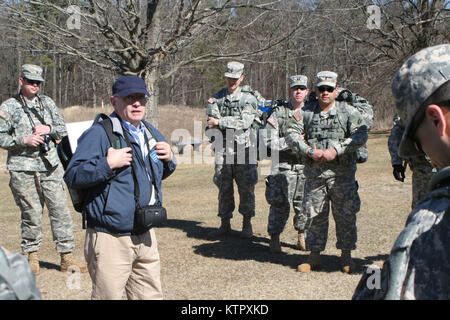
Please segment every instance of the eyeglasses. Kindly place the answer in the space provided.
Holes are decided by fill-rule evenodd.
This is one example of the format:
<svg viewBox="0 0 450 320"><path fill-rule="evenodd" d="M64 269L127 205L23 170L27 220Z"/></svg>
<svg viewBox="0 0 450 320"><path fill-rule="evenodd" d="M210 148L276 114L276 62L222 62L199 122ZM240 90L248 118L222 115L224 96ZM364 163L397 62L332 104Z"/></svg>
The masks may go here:
<svg viewBox="0 0 450 320"><path fill-rule="evenodd" d="M303 91L307 89L306 87L300 86L295 86L290 88L292 89L290 90L297 91L295 90L299 90Z"/></svg>
<svg viewBox="0 0 450 320"><path fill-rule="evenodd" d="M148 98L144 95L130 95L125 97L115 96L120 98L128 104L133 104L137 101L139 101L140 104L144 106L147 104L148 100Z"/></svg>
<svg viewBox="0 0 450 320"><path fill-rule="evenodd" d="M31 85L35 85L40 86L40 84L43 82L36 80L31 80L24 78L24 79L27 83Z"/></svg>
<svg viewBox="0 0 450 320"><path fill-rule="evenodd" d="M322 92L326 91L330 93L334 91L335 89L336 88L325 86L320 86L322 87L318 87L319 92L324 93Z"/></svg>

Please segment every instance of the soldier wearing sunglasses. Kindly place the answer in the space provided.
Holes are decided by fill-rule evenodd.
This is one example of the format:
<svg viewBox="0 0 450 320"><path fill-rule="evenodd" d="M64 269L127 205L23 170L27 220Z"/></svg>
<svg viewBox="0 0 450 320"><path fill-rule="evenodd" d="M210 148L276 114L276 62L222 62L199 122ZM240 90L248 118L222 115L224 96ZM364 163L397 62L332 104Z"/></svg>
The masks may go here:
<svg viewBox="0 0 450 320"><path fill-rule="evenodd" d="M335 101L338 93L337 82L337 74L329 71L322 71L317 74L317 82L315 89L317 100L306 105L302 112L295 112L288 125L286 141L292 150L304 156L305 160L304 174L306 178L304 190L303 207L308 220L306 224L306 249L312 252L306 262L298 266L298 272L308 272L322 268L320 253L325 250L327 240L330 206L336 225L337 249L342 250L341 257L342 272L351 273L355 267L351 257L351 251L356 248L357 233L356 224L356 214L360 209L360 199L358 193L358 185L355 177L356 169L356 150L366 142L368 137L368 128L361 115L357 109L343 101Z"/></svg>
<svg viewBox="0 0 450 320"><path fill-rule="evenodd" d="M50 97L38 94L41 84L44 80L41 67L29 64L24 64L21 69L21 74L19 78L20 92L0 105L0 147L8 150L7 167L10 174L10 187L16 203L21 210L22 250L28 258L31 268L37 276L40 272L38 252L41 246L43 236L41 221L44 203L47 207L51 224L51 228L56 249L61 258L61 271L66 271L69 267L73 267L82 272L87 272L86 266L81 266L74 262L72 254L74 247L73 222L67 203L67 198L63 178L64 171L57 154L56 142L64 137L67 133L65 122L55 103Z"/></svg>

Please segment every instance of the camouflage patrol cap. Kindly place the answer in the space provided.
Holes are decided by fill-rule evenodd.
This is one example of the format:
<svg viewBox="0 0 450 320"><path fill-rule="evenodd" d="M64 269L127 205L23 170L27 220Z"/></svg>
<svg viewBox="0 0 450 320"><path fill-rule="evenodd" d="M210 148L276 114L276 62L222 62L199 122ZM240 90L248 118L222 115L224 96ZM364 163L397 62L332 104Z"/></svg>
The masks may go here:
<svg viewBox="0 0 450 320"><path fill-rule="evenodd" d="M236 78L234 79L240 78L243 73L244 66L242 63L234 61L227 63L227 68L225 73L225 77L230 78Z"/></svg>
<svg viewBox="0 0 450 320"><path fill-rule="evenodd" d="M411 56L400 68L393 79L391 87L395 100L396 109L400 117L406 125L399 147L399 156L406 157L413 156L419 153L415 147L414 142L412 138L415 131L423 119L425 110L427 106L423 104L437 89L445 83L450 80L450 44L445 44L426 48Z"/></svg>
<svg viewBox="0 0 450 320"><path fill-rule="evenodd" d="M329 86L334 88L336 87L337 79L338 76L337 73L329 71L321 71L316 75L317 81L316 87L325 86Z"/></svg>
<svg viewBox="0 0 450 320"><path fill-rule="evenodd" d="M294 75L289 78L290 86L290 88L292 88L296 86L300 86L303 89L307 88L307 85L308 79L306 76L302 75Z"/></svg>
<svg viewBox="0 0 450 320"><path fill-rule="evenodd" d="M39 66L30 64L26 64L21 66L21 77L24 78L31 80L40 81L42 82L45 81L42 76L43 69Z"/></svg>

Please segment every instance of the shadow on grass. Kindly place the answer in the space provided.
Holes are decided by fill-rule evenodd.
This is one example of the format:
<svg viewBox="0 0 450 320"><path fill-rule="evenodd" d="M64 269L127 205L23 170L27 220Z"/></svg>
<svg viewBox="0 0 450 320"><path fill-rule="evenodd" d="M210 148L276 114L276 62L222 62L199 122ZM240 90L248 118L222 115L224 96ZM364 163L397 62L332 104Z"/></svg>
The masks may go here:
<svg viewBox="0 0 450 320"><path fill-rule="evenodd" d="M185 232L187 237L208 241L202 244L194 246L194 253L207 257L211 257L230 260L252 260L262 262L266 262L278 264L295 269L299 263L303 263L307 257L307 253L291 254L286 253L272 254L269 251L269 241L267 238L255 236L249 239L242 238L240 232L236 230L232 230L231 234L226 236L210 237L207 235L218 228L205 227L201 226L201 222L188 220L168 219L165 227L179 229ZM282 243L282 246L291 246L287 244Z"/></svg>
<svg viewBox="0 0 450 320"><path fill-rule="evenodd" d="M264 237L254 236L249 239L242 238L239 231L233 230L229 235L212 238L207 235L217 228L202 227L201 222L188 220L169 219L164 227L179 229L186 233L187 237L208 241L200 245L194 246L194 253L207 257L231 260L253 260L258 262L279 264L290 268L296 270L298 265L306 262L310 252L299 251L293 254L283 252L274 254L269 251L269 239ZM340 256L322 254L322 267L321 272L336 272L341 271ZM387 259L388 255L378 255L362 258L353 258L356 268L353 274L362 274L366 266L372 264L374 261ZM288 248L295 249L295 244L281 243L282 248Z"/></svg>
<svg viewBox="0 0 450 320"><path fill-rule="evenodd" d="M52 269L60 271L60 265L59 265L52 263L44 261L39 261L39 265L41 268L50 269L48 270Z"/></svg>

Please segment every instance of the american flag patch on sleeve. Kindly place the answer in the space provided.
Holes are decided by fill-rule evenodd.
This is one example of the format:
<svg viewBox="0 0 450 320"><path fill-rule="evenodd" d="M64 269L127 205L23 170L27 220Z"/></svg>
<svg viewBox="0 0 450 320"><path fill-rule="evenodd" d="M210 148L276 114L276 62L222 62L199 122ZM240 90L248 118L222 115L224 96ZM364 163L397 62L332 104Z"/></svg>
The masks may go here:
<svg viewBox="0 0 450 320"><path fill-rule="evenodd" d="M0 117L4 119L6 119L7 115L8 115L5 111L1 110L0 111Z"/></svg>
<svg viewBox="0 0 450 320"><path fill-rule="evenodd" d="M267 122L273 126L275 128L277 127L277 123L278 124L276 119L272 117L269 117L267 120Z"/></svg>

